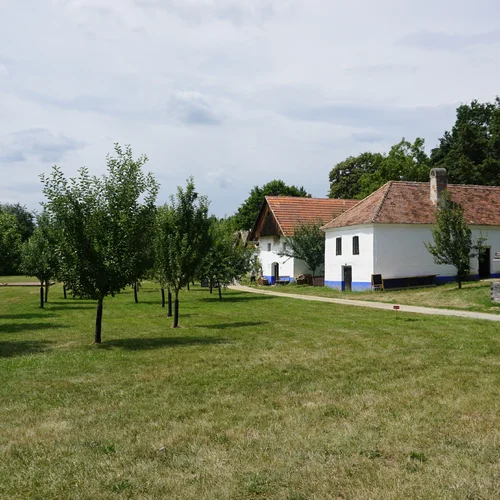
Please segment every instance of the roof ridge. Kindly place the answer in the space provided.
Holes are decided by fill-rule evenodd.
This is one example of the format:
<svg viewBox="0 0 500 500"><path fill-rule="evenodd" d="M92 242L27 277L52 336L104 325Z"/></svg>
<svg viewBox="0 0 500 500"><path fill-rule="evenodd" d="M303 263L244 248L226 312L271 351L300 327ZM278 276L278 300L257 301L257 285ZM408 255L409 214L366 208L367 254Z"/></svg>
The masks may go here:
<svg viewBox="0 0 500 500"><path fill-rule="evenodd" d="M375 193L386 186L387 186L387 188L384 194L384 195L380 201L377 209L371 221L371 223L375 223L376 220L381 210L389 192L394 182L398 182L396 181L389 181L380 188L373 193Z"/></svg>

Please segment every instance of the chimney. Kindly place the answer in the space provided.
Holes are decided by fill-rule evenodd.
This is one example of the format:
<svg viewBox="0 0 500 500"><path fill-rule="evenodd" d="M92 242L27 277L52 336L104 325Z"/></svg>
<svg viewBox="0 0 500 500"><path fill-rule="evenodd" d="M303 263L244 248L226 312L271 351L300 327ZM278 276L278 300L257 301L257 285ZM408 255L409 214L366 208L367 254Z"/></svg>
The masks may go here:
<svg viewBox="0 0 500 500"><path fill-rule="evenodd" d="M446 169L442 168L433 168L430 172L430 198L433 204L437 205L441 195L441 192L447 188L447 173Z"/></svg>

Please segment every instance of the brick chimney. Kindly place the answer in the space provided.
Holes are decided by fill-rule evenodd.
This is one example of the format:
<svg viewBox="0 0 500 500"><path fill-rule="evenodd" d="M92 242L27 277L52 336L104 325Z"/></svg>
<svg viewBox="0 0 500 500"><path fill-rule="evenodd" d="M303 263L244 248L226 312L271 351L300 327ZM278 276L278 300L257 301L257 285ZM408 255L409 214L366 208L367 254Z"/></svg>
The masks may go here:
<svg viewBox="0 0 500 500"><path fill-rule="evenodd" d="M430 172L430 198L433 204L437 205L442 191L447 189L447 173L446 169L442 168L433 168Z"/></svg>

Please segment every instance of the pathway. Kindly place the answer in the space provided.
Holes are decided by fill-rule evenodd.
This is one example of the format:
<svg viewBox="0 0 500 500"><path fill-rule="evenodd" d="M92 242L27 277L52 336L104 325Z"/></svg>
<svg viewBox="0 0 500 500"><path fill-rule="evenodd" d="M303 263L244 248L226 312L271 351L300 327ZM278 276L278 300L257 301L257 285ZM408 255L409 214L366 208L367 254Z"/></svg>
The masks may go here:
<svg viewBox="0 0 500 500"><path fill-rule="evenodd" d="M289 298L303 300L315 301L339 304L352 306L386 310L393 310L394 304L378 302L353 300L349 299L341 299L295 294L283 293L272 290L265 290L237 284L229 287L232 289L247 292ZM405 305L399 305L399 312L407 312L421 314L462 317L472 319L480 319L492 321L500 321L500 315L486 313L458 310L444 309L440 309L428 307Z"/></svg>

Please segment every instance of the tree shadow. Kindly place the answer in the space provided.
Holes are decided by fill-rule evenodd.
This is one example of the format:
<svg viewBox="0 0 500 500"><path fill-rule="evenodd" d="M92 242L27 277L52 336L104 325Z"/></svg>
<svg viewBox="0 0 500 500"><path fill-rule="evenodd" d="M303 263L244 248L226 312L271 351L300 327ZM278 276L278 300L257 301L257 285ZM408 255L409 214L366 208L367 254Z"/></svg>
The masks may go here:
<svg viewBox="0 0 500 500"><path fill-rule="evenodd" d="M94 307L96 307L97 303L97 301L90 300L88 299L70 298L62 300L58 300L54 301L50 300L50 294L49 296L49 300L48 304L63 305L71 304L71 303L75 304L90 305Z"/></svg>
<svg viewBox="0 0 500 500"><path fill-rule="evenodd" d="M270 323L266 321L257 321L253 322L247 321L249 322L241 321L243 322L223 323L208 325L196 325L200 328L215 329L225 329L238 328L256 326L264 325Z"/></svg>
<svg viewBox="0 0 500 500"><path fill-rule="evenodd" d="M223 296L222 300L219 299L218 294L214 294L210 297L202 298L201 301L208 302L233 303L254 301L257 300L269 300L275 298L275 297L267 295L250 294L242 296L232 296L234 295L226 296L223 292L222 296Z"/></svg>
<svg viewBox="0 0 500 500"><path fill-rule="evenodd" d="M27 319L50 318L58 317L58 315L54 314L47 313L45 314L40 312L38 313L33 313L11 314L4 314L0 315L0 320L13 320L20 319L18 320Z"/></svg>
<svg viewBox="0 0 500 500"><path fill-rule="evenodd" d="M47 351L49 347L52 342L44 341L0 341L0 358L4 358L25 355Z"/></svg>
<svg viewBox="0 0 500 500"><path fill-rule="evenodd" d="M72 305L56 306L52 306L53 303L48 302L46 305L47 309L54 311L75 310L88 310L92 309L92 310L96 309L97 305L84 305L86 304L78 305Z"/></svg>
<svg viewBox="0 0 500 500"><path fill-rule="evenodd" d="M213 337L158 337L154 338L134 338L118 339L107 341L99 345L99 348L121 348L127 350L147 350L170 347L178 347L194 345L224 344L229 343L228 339Z"/></svg>
<svg viewBox="0 0 500 500"><path fill-rule="evenodd" d="M10 323L0 324L0 333L21 333L30 331L39 330L54 329L63 327L66 325L62 325L53 323L43 323L39 322L37 323Z"/></svg>

